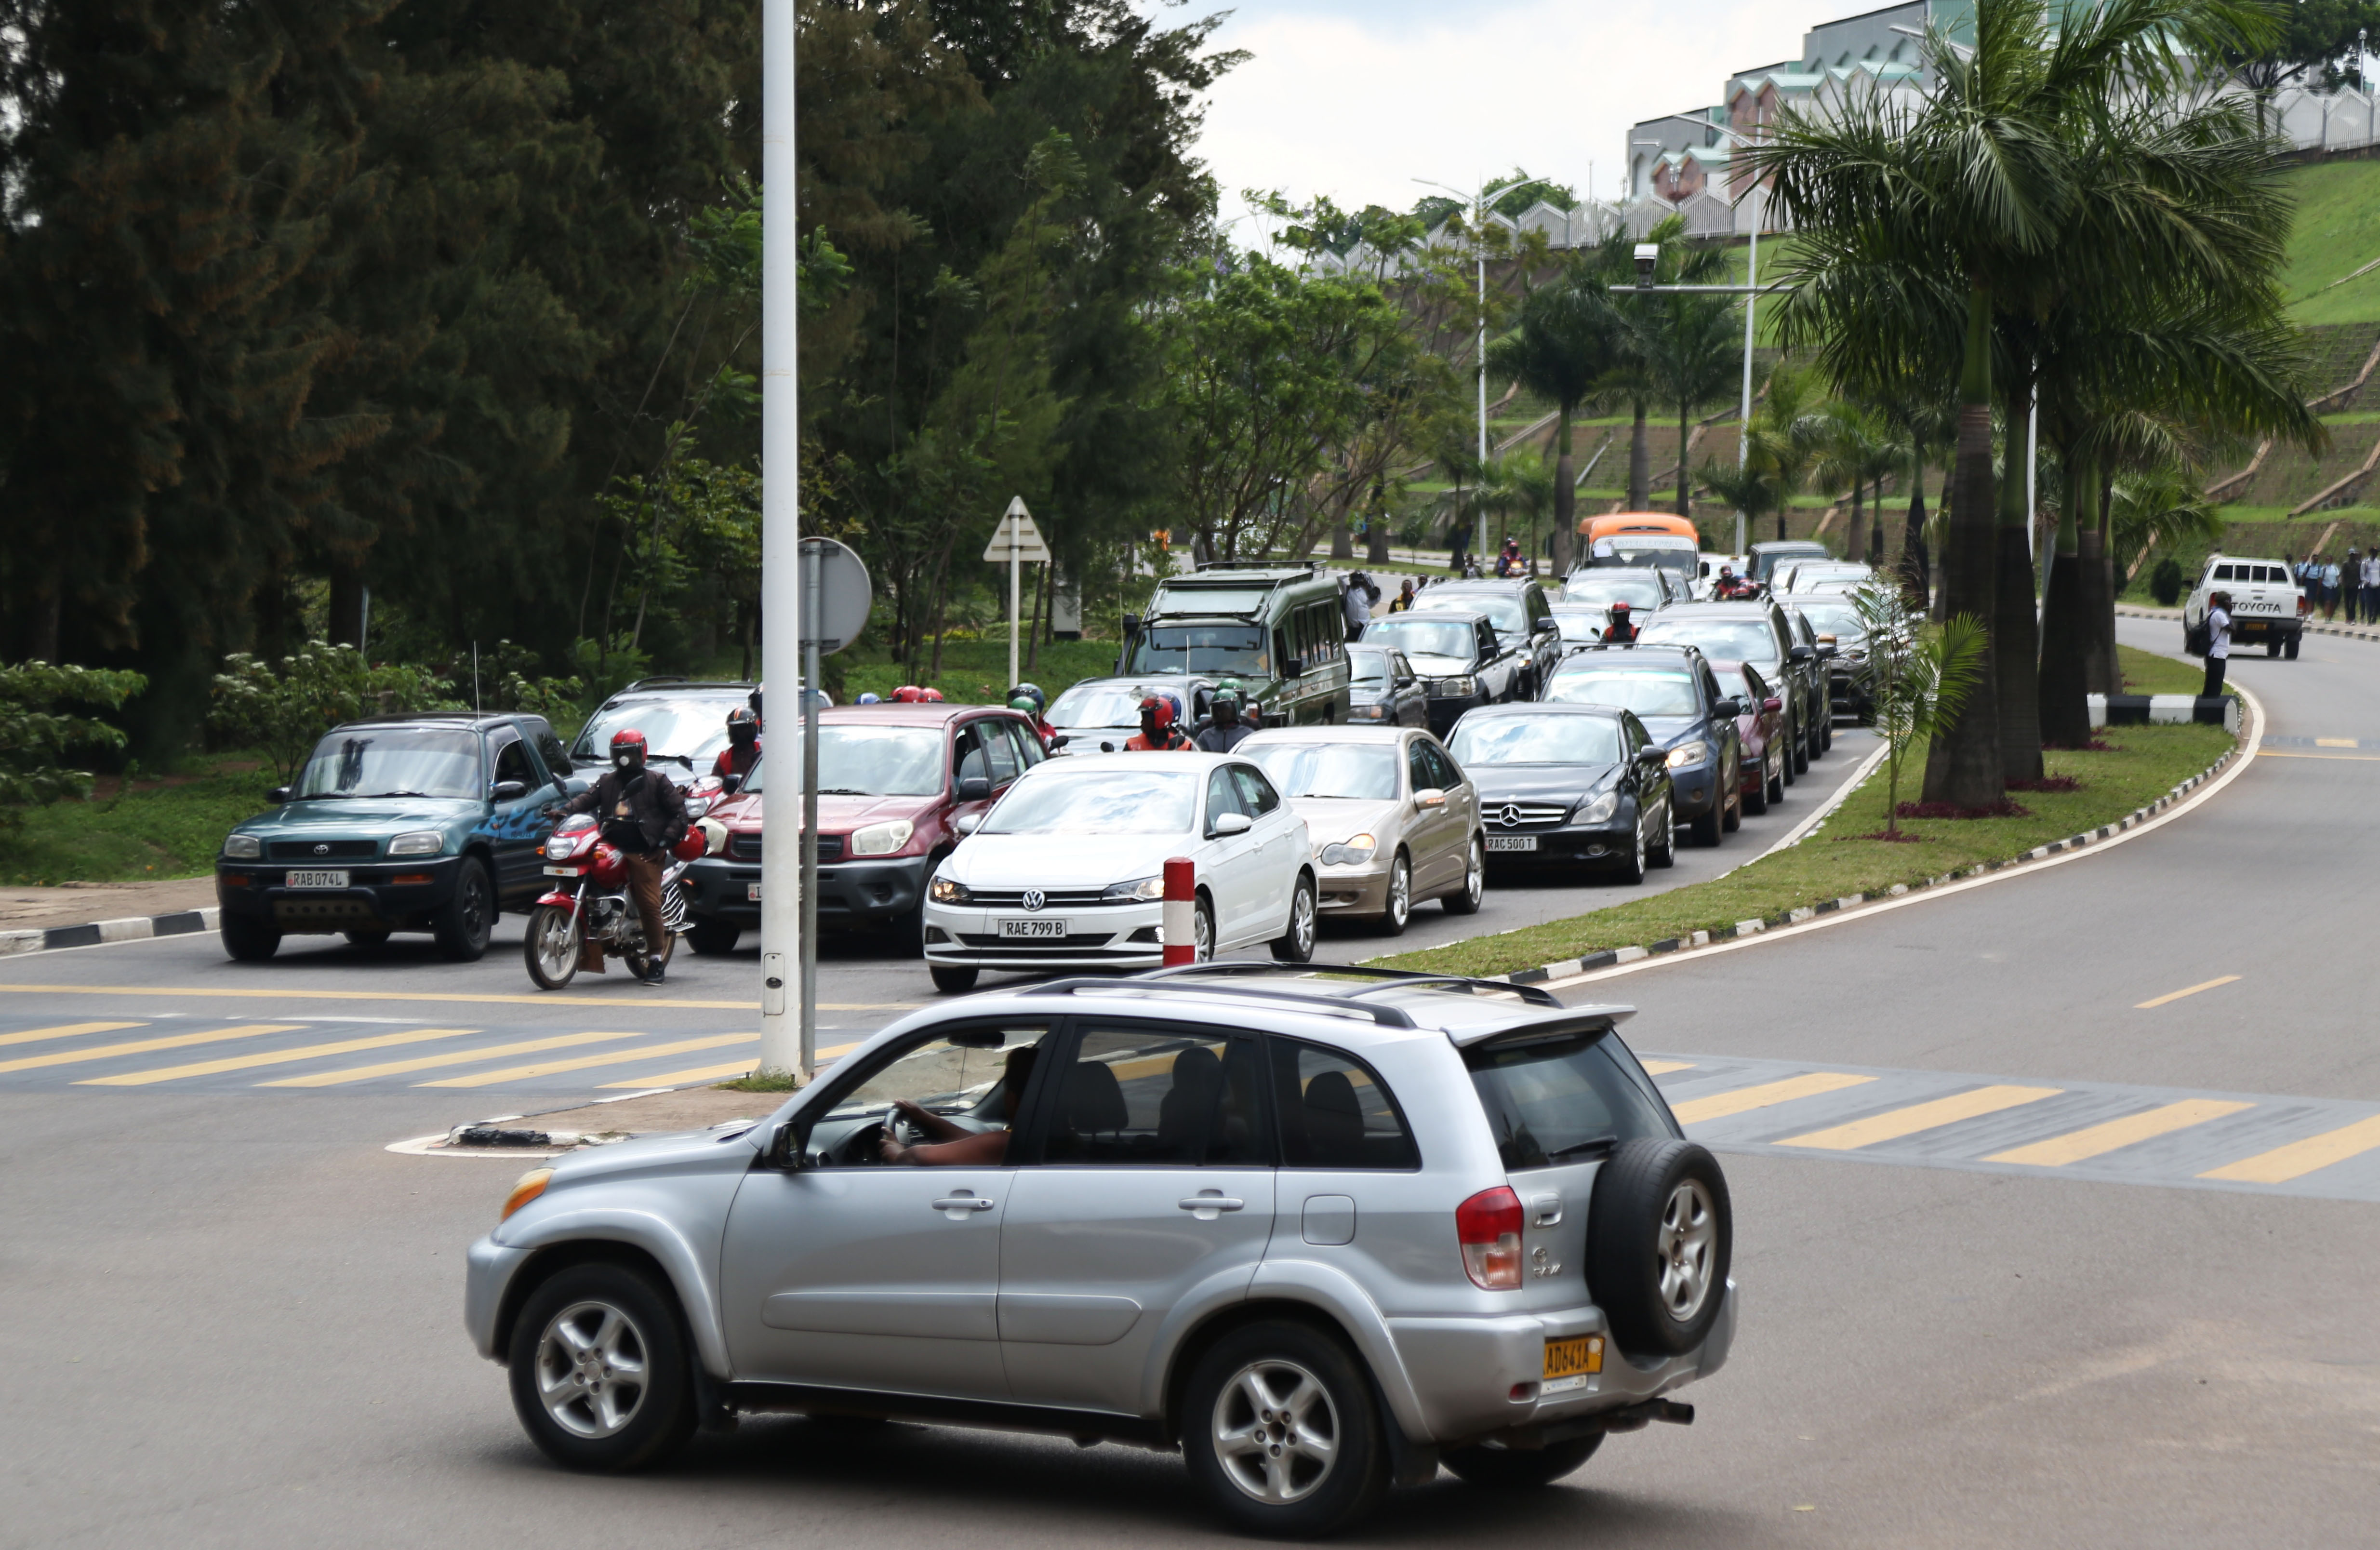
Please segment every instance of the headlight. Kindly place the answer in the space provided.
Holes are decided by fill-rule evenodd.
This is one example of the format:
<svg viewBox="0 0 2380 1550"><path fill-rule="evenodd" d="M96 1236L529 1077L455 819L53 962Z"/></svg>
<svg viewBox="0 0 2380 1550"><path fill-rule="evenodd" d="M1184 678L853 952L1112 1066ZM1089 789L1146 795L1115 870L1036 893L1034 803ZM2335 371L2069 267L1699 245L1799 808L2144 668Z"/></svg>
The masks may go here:
<svg viewBox="0 0 2380 1550"><path fill-rule="evenodd" d="M1164 897L1164 877L1161 873L1140 879L1113 885L1104 889L1101 896L1103 900L1114 902L1146 901L1161 900Z"/></svg>
<svg viewBox="0 0 2380 1550"><path fill-rule="evenodd" d="M934 902L945 904L964 904L971 901L972 896L969 889L953 880L938 875L931 880L929 888L929 897Z"/></svg>
<svg viewBox="0 0 2380 1550"><path fill-rule="evenodd" d="M1369 861L1377 848L1377 840L1371 834L1358 834L1345 841L1324 847L1317 858L1325 865L1361 865Z"/></svg>
<svg viewBox="0 0 2380 1550"><path fill-rule="evenodd" d="M392 857L438 854L443 848L443 836L435 831L420 831L395 836L388 844L386 854Z"/></svg>
<svg viewBox="0 0 2380 1550"><path fill-rule="evenodd" d="M1668 768L1676 769L1706 762L1710 754L1709 744L1699 740L1683 743L1670 750L1667 757Z"/></svg>
<svg viewBox="0 0 2380 1550"><path fill-rule="evenodd" d="M1618 794L1614 792L1606 794L1582 805L1573 814L1572 822L1578 824L1589 824L1608 822L1615 813L1618 802Z"/></svg>
<svg viewBox="0 0 2380 1550"><path fill-rule="evenodd" d="M1352 705L1349 712L1349 720L1368 719L1384 719L1387 714L1388 707L1379 702L1371 703Z"/></svg>
<svg viewBox="0 0 2380 1550"><path fill-rule="evenodd" d="M687 818L690 823L705 816L710 810L711 803L709 799L689 799L685 805Z"/></svg>
<svg viewBox="0 0 2380 1550"><path fill-rule="evenodd" d="M907 844L914 832L914 824L908 820L895 820L868 826L853 832L846 844L846 854L854 856L879 856L895 853Z"/></svg>
<svg viewBox="0 0 2380 1550"><path fill-rule="evenodd" d="M230 860L255 860L261 858L261 848L260 838L254 835L236 834L228 835L224 845L224 856Z"/></svg>
<svg viewBox="0 0 2380 1550"><path fill-rule="evenodd" d="M515 1186L504 1203L500 1223L542 1194L553 1174L552 1167L540 1167L524 1174Z"/></svg>
<svg viewBox="0 0 2380 1550"><path fill-rule="evenodd" d="M555 860L568 859L587 841L592 830L567 834L557 834L550 837L543 846L542 852L547 859Z"/></svg>
<svg viewBox="0 0 2380 1550"><path fill-rule="evenodd" d="M1440 697L1455 697L1467 698L1477 692L1477 684L1475 677L1465 676L1435 679L1432 686Z"/></svg>

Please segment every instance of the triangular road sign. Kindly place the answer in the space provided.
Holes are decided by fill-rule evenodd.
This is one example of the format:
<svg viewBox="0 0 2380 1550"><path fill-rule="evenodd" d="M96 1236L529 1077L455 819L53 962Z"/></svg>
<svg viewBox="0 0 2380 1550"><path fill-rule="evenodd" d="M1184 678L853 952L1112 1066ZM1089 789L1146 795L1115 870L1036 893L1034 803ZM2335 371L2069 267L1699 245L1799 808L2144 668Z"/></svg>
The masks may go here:
<svg viewBox="0 0 2380 1550"><path fill-rule="evenodd" d="M1012 559L1027 563L1049 563L1052 556L1021 497L1014 497L996 528L982 557L989 562L1005 563Z"/></svg>

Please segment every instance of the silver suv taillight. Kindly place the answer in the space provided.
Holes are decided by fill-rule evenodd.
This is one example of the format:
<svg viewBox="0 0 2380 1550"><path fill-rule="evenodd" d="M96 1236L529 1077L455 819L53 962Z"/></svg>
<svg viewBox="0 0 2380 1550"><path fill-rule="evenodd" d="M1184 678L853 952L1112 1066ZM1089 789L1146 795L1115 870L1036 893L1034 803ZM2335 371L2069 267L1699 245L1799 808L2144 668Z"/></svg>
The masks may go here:
<svg viewBox="0 0 2380 1550"><path fill-rule="evenodd" d="M1524 1211L1512 1188L1500 1186L1478 1193L1464 1202L1456 1209L1456 1227L1464 1268L1472 1282L1485 1289L1519 1289L1522 1285L1522 1237Z"/></svg>

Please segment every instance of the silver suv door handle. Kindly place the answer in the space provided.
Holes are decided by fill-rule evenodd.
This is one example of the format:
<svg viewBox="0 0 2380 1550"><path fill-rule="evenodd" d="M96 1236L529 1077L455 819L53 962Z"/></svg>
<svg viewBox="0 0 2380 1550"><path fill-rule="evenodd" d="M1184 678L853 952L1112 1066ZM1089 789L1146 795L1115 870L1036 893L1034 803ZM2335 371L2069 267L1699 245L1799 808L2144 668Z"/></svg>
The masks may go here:
<svg viewBox="0 0 2380 1550"><path fill-rule="evenodd" d="M1236 1212L1244 1209L1245 1203L1241 1199L1211 1195L1188 1197L1177 1202L1178 1208L1190 1211Z"/></svg>
<svg viewBox="0 0 2380 1550"><path fill-rule="evenodd" d="M940 1211L970 1211L980 1212L993 1209L996 1202L991 1199L977 1197L970 1195L960 1195L937 1200L931 1202L931 1208Z"/></svg>

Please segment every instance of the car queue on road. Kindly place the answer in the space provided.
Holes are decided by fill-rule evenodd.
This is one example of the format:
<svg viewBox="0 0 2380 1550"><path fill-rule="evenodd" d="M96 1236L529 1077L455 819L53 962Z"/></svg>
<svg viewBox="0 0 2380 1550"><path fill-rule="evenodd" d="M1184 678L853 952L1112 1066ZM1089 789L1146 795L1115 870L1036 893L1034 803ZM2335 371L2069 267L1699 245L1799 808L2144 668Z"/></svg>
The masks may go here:
<svg viewBox="0 0 2380 1550"><path fill-rule="evenodd" d="M1423 903L1468 915L1498 878L1601 878L1625 885L1670 862L1679 841L1710 848L1775 804L1831 743L1833 717L1859 710L1856 675L1840 663L1858 619L1837 592L1699 602L1666 570L1619 555L1557 588L1525 576L1429 583L1356 630L1323 605L1340 580L1303 566L1201 571L1128 629L1118 677L1077 682L1043 713L1040 690L1021 685L1011 706L925 702L921 693L820 712L820 924L925 960L938 990L964 993L986 971L1137 970L1161 962L1164 861L1187 857L1199 879L1191 926L1197 958L1257 948L1304 963L1327 921L1396 936ZM268 958L285 934L337 932L367 946L399 930L430 930L450 956L477 957L500 909L524 910L540 894L540 859L561 804L588 788L573 773L616 734L650 721L651 766L686 789L698 860L671 872L663 915L698 955L730 954L759 921L761 835L772 781L764 757L725 775L728 719L759 699L755 685L665 680L636 684L605 702L569 749L537 717L399 715L334 728L275 809L236 828L217 866L225 942L236 958Z"/></svg>

